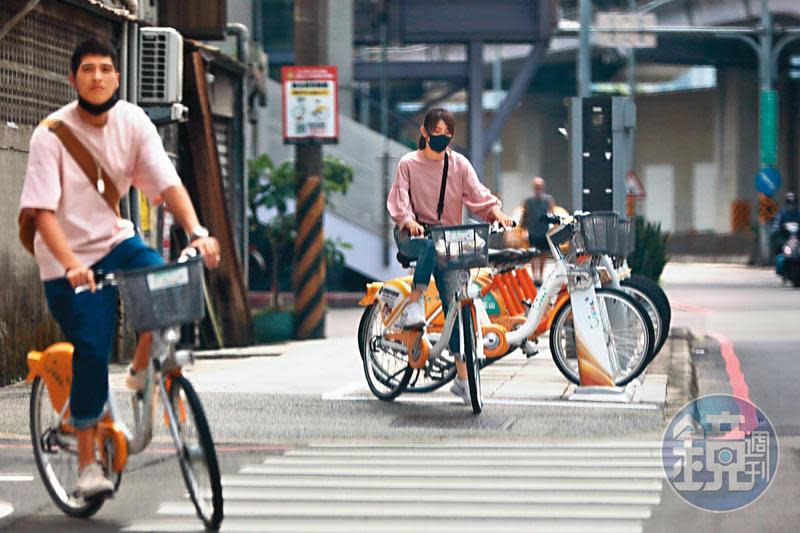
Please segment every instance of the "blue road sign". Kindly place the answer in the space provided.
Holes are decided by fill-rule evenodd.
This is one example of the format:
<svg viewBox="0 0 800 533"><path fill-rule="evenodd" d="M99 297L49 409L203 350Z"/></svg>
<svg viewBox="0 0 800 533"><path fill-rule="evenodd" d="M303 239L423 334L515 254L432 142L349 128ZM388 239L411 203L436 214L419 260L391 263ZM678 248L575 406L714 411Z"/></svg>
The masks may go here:
<svg viewBox="0 0 800 533"><path fill-rule="evenodd" d="M767 196L772 197L780 187L781 183L781 179L780 174L777 169L771 166L769 166L760 170L755 179L755 187L757 191Z"/></svg>

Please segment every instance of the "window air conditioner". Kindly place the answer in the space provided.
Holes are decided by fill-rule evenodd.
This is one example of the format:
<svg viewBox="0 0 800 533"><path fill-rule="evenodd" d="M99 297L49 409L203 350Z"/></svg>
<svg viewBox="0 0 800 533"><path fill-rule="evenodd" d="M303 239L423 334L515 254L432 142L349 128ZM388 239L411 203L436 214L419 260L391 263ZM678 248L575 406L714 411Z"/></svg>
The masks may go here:
<svg viewBox="0 0 800 533"><path fill-rule="evenodd" d="M159 27L148 27L139 29L138 100L139 105L169 105L182 102L183 51L183 39L180 33L173 28Z"/></svg>

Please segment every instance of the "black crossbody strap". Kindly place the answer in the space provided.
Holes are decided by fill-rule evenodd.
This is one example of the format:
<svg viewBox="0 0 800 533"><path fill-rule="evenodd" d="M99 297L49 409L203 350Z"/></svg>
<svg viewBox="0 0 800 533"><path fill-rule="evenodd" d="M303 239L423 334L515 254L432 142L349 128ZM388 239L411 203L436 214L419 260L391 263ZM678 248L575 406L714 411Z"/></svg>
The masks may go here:
<svg viewBox="0 0 800 533"><path fill-rule="evenodd" d="M446 152L444 160L444 164L439 196L437 208L437 221L441 224L441 218L443 213L445 196L446 187L448 174L449 158Z"/></svg>

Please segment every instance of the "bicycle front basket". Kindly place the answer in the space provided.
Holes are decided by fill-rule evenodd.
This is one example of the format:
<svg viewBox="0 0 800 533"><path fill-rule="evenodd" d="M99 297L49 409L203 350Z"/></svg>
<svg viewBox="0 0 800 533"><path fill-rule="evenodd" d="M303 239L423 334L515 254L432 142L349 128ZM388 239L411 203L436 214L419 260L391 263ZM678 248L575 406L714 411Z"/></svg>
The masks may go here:
<svg viewBox="0 0 800 533"><path fill-rule="evenodd" d="M633 231L634 223L633 219L620 217L618 224L618 229L615 249L612 255L619 258L627 257L632 251L631 244L632 246L631 232Z"/></svg>
<svg viewBox="0 0 800 533"><path fill-rule="evenodd" d="M580 217L580 225L585 252L592 254L602 254L613 255L617 245L617 226L619 218L617 212L603 211L589 213Z"/></svg>
<svg viewBox="0 0 800 533"><path fill-rule="evenodd" d="M448 226L436 226L429 228L436 252L438 266L444 270L463 270L483 267L488 264L488 246L489 224L469 224L471 225Z"/></svg>
<svg viewBox="0 0 800 533"><path fill-rule="evenodd" d="M124 305L126 317L136 331L149 331L198 321L202 319L205 311L203 285L204 278L203 261L200 256L184 262L127 271L117 273L117 285Z"/></svg>

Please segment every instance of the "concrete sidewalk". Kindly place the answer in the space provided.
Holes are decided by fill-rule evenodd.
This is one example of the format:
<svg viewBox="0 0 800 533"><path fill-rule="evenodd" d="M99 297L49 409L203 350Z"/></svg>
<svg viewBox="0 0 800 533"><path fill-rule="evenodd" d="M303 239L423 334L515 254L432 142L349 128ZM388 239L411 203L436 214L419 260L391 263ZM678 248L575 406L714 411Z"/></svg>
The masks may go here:
<svg viewBox="0 0 800 533"><path fill-rule="evenodd" d="M369 399L373 397L366 383L355 337L362 308L329 310L326 322L327 339L202 352L197 353L198 367L202 369L209 365L224 364L228 370L238 369L237 376L255 375L268 376L267 381L260 380L259 391L267 393L321 394L323 398L332 400ZM550 354L547 336L539 340L540 353L529 360L518 350L486 367L481 373L483 393L486 399L504 402L559 401L568 399L575 391L575 386L568 382L557 369ZM681 348L670 340L648 370L639 380L642 386L636 388L632 403L647 404L651 407L662 409L667 401L668 382L673 362L673 348ZM402 395L403 399L413 399L417 401L456 401L446 386L432 393ZM206 384L211 389L228 389L218 381ZM676 381L672 386L677 390L684 390L684 383ZM229 361L212 361L215 359L238 359ZM677 381L680 372L672 371Z"/></svg>

